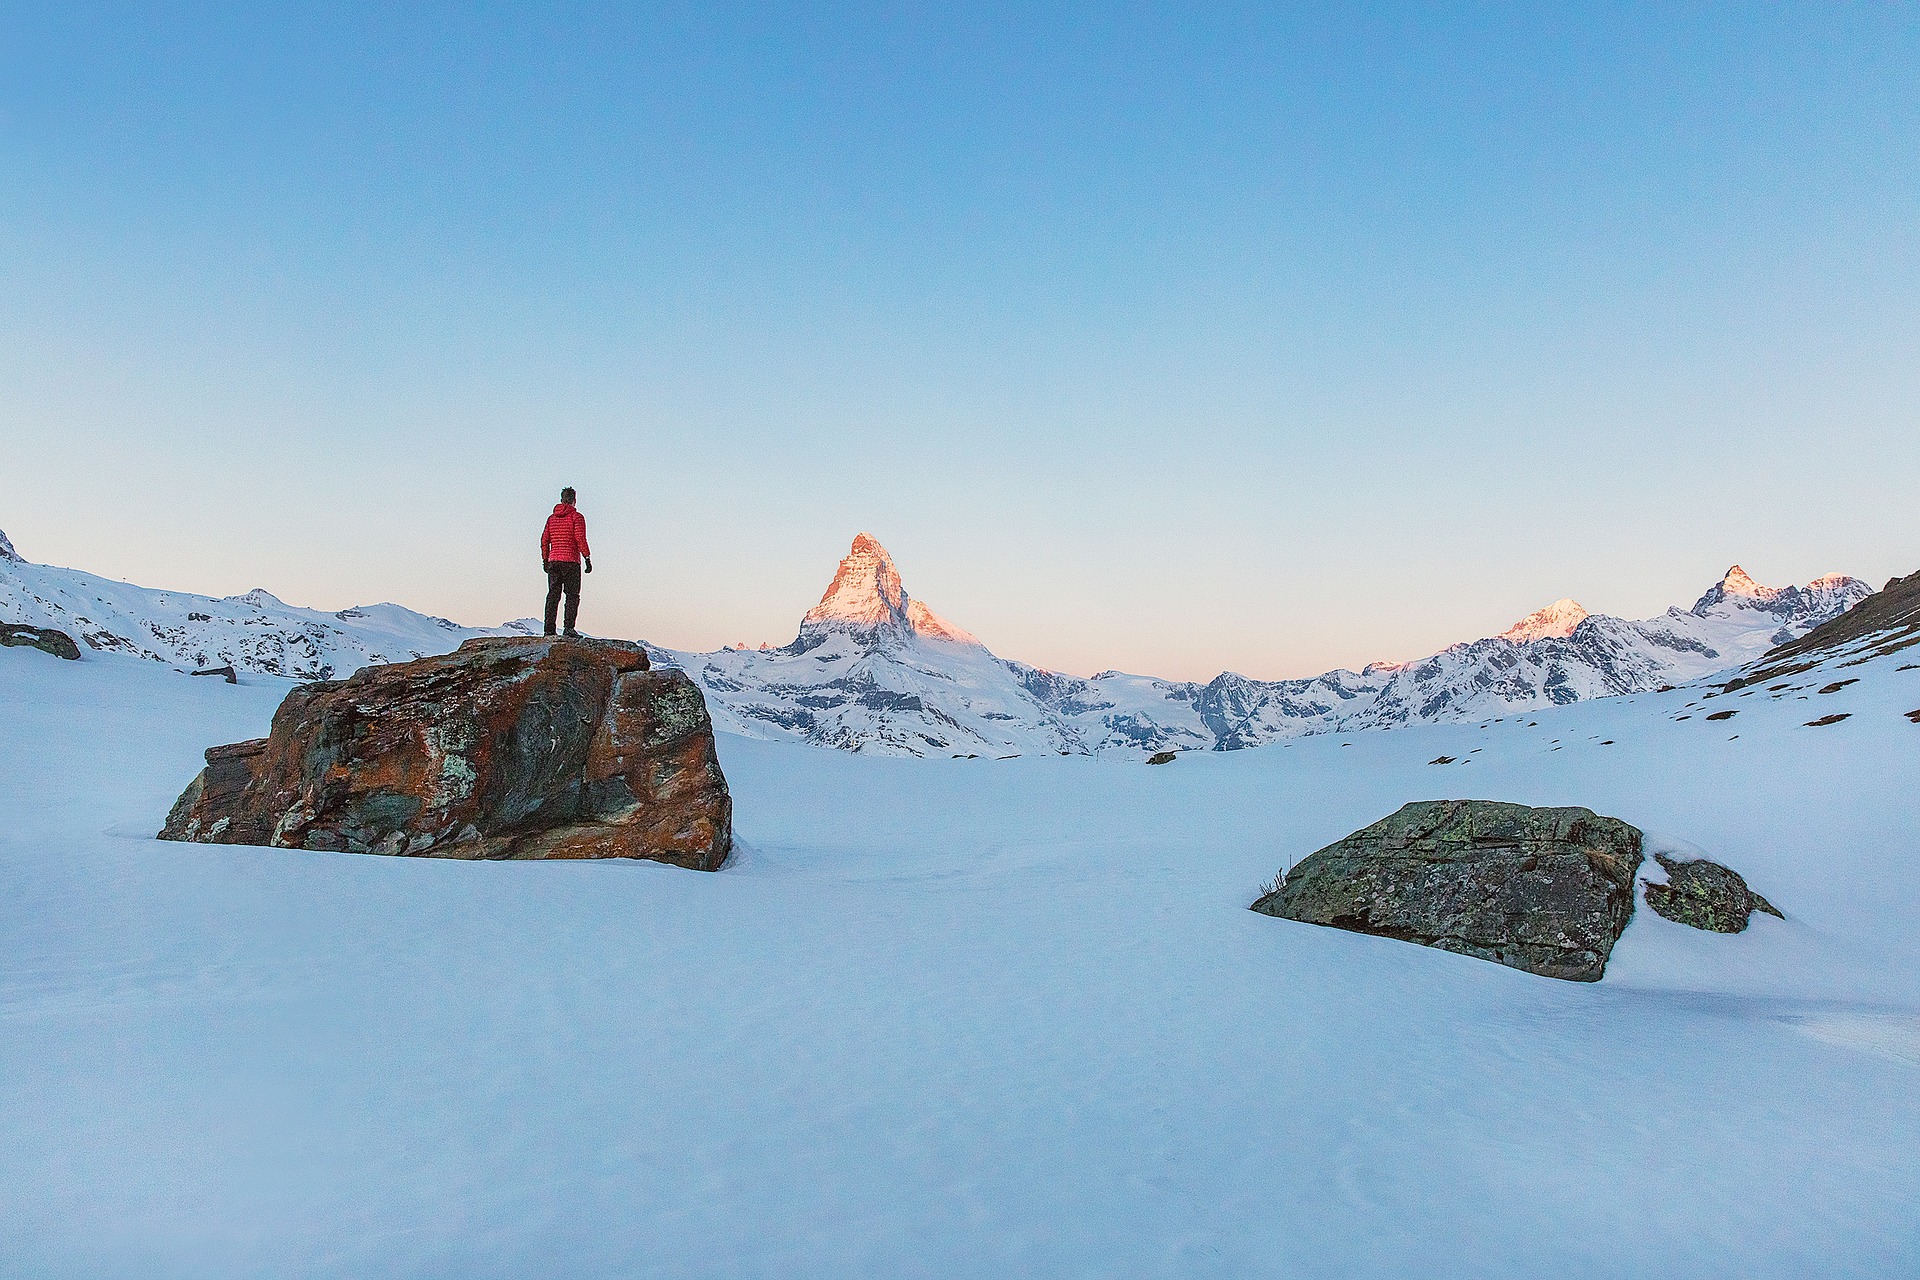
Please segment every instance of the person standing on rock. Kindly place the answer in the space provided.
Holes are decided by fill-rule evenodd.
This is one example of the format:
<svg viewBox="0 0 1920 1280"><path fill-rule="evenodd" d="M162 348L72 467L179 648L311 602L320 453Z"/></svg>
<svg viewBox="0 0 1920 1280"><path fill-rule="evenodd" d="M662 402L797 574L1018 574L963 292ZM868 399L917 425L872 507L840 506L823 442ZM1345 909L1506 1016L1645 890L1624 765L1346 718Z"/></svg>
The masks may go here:
<svg viewBox="0 0 1920 1280"><path fill-rule="evenodd" d="M548 582L544 619L544 635L555 635L556 614L563 592L565 597L564 636L575 637L583 571L591 574L592 567L584 517L576 507L576 491L567 486L546 522L541 538L541 555Z"/></svg>

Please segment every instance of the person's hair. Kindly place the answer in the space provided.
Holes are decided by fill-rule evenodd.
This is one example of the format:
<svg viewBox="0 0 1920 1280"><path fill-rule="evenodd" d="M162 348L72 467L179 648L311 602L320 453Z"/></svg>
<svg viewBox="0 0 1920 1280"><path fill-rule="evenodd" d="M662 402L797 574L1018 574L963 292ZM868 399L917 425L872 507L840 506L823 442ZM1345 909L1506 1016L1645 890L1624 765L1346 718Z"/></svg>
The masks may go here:
<svg viewBox="0 0 1920 1280"><path fill-rule="evenodd" d="M569 504L575 503L577 498L576 491L571 487L566 487L561 490L560 500L562 503Z"/></svg>

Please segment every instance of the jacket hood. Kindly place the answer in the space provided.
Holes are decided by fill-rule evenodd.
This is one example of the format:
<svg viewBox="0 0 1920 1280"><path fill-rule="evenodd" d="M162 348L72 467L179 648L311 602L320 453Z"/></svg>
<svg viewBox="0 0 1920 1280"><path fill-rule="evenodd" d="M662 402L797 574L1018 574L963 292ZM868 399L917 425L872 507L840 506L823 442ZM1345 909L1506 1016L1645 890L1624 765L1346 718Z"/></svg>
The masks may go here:
<svg viewBox="0 0 1920 1280"><path fill-rule="evenodd" d="M574 504L562 503L556 503L553 510L553 514L558 515L576 509Z"/></svg>

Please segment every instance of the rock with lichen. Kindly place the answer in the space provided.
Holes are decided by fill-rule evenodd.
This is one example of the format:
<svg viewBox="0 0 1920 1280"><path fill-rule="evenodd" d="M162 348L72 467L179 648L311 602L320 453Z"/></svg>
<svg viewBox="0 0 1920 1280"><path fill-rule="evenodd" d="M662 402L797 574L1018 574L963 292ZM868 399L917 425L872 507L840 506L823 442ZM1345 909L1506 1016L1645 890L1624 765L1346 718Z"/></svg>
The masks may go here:
<svg viewBox="0 0 1920 1280"><path fill-rule="evenodd" d="M1289 871L1281 885L1252 905L1254 910L1270 915L1409 941L1493 961L1540 975L1578 981L1597 981L1634 908L1634 878L1642 861L1640 832L1630 825L1583 808L1540 808L1495 801L1443 800L1408 803L1395 813L1312 854Z"/></svg>
<svg viewBox="0 0 1920 1280"><path fill-rule="evenodd" d="M1682 860L1655 853L1655 860L1667 874L1666 884L1648 883L1645 888L1646 904L1662 917L1698 929L1722 933L1739 933L1746 929L1755 910L1785 919L1781 912L1763 897L1752 891L1739 873L1707 859Z"/></svg>
<svg viewBox="0 0 1920 1280"><path fill-rule="evenodd" d="M77 660L81 657L77 644L69 635L59 630L20 624L0 623L0 647L31 647L65 660Z"/></svg>
<svg viewBox="0 0 1920 1280"><path fill-rule="evenodd" d="M209 749L206 767L175 804L160 838L367 853L478 859L645 858L703 870L718 870L731 848L731 802L701 690L680 670L652 671L644 648L621 642L557 638L492 638L467 641L453 654L363 669L351 678L296 687L277 712L268 738Z"/></svg>

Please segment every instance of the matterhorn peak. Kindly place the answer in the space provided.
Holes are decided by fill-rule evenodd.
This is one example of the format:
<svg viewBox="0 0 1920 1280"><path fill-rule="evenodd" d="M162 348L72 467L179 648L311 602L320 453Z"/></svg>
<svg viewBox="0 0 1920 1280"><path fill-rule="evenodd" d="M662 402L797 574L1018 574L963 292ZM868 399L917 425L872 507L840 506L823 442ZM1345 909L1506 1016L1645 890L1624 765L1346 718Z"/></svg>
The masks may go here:
<svg viewBox="0 0 1920 1280"><path fill-rule="evenodd" d="M836 574L817 605L806 614L803 623L838 621L870 626L888 624L905 625L907 598L898 572L889 553L873 535L861 531L854 539L849 553L840 562Z"/></svg>
<svg viewBox="0 0 1920 1280"><path fill-rule="evenodd" d="M1560 638L1570 636L1583 620L1589 616L1588 611L1576 601L1569 598L1563 598L1526 616L1496 637L1518 644L1525 643L1551 637Z"/></svg>
<svg viewBox="0 0 1920 1280"><path fill-rule="evenodd" d="M801 637L824 630L882 631L976 645L978 641L963 629L946 622L920 601L909 598L891 555L874 536L863 531L856 536L819 603L806 614L801 625Z"/></svg>
<svg viewBox="0 0 1920 1280"><path fill-rule="evenodd" d="M23 561L3 531L0 531L0 562L22 563Z"/></svg>

